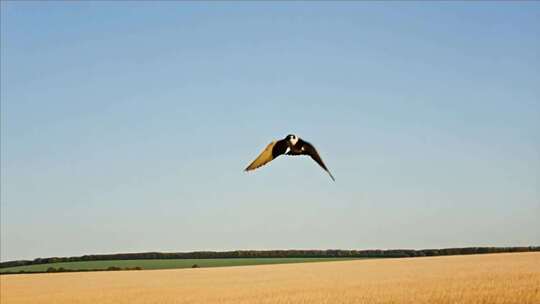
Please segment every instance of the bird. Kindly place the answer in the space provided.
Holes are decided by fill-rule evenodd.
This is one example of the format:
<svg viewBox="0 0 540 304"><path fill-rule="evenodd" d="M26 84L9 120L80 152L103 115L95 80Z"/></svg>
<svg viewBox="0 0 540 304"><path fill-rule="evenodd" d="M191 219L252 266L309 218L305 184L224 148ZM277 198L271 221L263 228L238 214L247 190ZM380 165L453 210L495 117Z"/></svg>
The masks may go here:
<svg viewBox="0 0 540 304"><path fill-rule="evenodd" d="M269 144L266 147L261 153L244 171L251 171L263 166L281 155L288 155L292 156L303 155L308 155L323 169L327 172L332 180L335 181L335 179L322 160L314 146L310 143L293 134L288 134L285 138L278 140L274 140Z"/></svg>

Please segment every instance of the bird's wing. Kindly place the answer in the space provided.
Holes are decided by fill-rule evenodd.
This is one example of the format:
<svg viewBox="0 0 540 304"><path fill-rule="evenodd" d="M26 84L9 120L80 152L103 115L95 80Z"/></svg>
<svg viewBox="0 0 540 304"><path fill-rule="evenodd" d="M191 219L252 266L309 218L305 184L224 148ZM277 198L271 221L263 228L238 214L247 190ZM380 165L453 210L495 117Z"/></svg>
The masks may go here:
<svg viewBox="0 0 540 304"><path fill-rule="evenodd" d="M276 158L280 155L284 154L288 147L286 140L281 140L277 141L273 141L269 144L267 146L262 152L244 171L250 171L258 168L266 164Z"/></svg>
<svg viewBox="0 0 540 304"><path fill-rule="evenodd" d="M303 146L303 154L309 155L312 159L316 162L329 174L333 181L335 181L334 177L333 176L328 169L319 155L317 151L313 145L308 142L304 141Z"/></svg>

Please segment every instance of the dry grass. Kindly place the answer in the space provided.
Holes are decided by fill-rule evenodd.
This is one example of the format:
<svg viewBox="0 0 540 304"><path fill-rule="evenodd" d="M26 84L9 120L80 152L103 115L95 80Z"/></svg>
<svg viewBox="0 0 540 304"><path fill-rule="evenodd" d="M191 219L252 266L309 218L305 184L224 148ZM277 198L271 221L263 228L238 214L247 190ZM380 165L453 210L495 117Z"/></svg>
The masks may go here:
<svg viewBox="0 0 540 304"><path fill-rule="evenodd" d="M0 277L1 289L0 302L4 304L17 303L229 303L433 303L503 303L540 304L540 253L518 253L405 259L369 260L221 268L110 272L10 275Z"/></svg>

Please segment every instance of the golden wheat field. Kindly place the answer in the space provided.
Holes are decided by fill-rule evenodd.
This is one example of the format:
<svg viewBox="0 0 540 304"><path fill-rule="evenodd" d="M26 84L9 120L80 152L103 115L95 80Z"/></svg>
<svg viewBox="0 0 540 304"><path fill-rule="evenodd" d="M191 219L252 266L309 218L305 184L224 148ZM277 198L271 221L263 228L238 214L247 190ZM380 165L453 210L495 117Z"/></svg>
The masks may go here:
<svg viewBox="0 0 540 304"><path fill-rule="evenodd" d="M364 260L314 263L190 269L76 273L5 275L0 277L1 289L1 304L18 303L229 303L475 303L540 303L540 253L514 253L510 254L498 254L397 259Z"/></svg>

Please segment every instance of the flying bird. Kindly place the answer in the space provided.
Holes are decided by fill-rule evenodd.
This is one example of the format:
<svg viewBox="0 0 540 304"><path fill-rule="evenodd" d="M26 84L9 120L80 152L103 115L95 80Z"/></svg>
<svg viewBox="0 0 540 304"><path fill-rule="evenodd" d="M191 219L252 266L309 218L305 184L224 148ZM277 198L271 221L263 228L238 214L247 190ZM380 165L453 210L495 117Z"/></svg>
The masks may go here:
<svg viewBox="0 0 540 304"><path fill-rule="evenodd" d="M271 142L262 152L245 170L246 171L254 170L268 163L283 154L296 156L297 155L308 155L324 169L335 182L334 178L326 166L313 145L308 142L303 140L295 135L290 134L283 139Z"/></svg>

